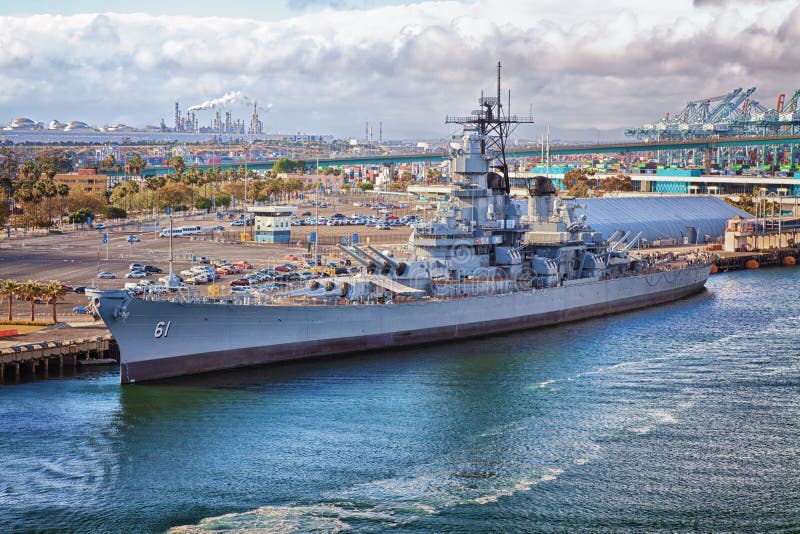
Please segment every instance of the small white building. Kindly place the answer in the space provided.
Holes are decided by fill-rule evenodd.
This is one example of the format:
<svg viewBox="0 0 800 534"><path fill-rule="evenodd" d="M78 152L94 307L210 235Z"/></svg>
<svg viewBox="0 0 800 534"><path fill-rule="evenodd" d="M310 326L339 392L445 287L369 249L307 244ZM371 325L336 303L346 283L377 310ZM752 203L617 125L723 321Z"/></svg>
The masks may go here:
<svg viewBox="0 0 800 534"><path fill-rule="evenodd" d="M296 210L295 206L268 205L270 206L262 206L248 207L247 211L253 214L254 218L254 234L256 242L273 243L289 243L291 240L291 216Z"/></svg>

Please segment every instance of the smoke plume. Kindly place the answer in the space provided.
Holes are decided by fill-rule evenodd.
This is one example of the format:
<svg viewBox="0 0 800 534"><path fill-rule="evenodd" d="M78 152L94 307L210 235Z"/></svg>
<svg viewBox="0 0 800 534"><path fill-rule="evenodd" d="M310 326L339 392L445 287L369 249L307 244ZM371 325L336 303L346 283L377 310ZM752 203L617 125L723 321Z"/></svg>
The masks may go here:
<svg viewBox="0 0 800 534"><path fill-rule="evenodd" d="M192 106L188 108L189 111L204 110L241 103L246 104L250 103L250 99L244 95L239 91L233 91L227 93L221 97L208 100L200 104Z"/></svg>

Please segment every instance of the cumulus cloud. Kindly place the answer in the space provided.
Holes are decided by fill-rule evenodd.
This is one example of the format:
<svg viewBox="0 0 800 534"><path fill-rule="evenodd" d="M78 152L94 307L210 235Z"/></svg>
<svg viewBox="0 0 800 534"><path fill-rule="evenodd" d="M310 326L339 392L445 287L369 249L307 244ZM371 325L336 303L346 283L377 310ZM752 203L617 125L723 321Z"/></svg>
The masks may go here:
<svg viewBox="0 0 800 534"><path fill-rule="evenodd" d="M794 91L788 75L800 61L800 9L794 1L732 3L698 11L689 0L645 6L625 0L574 0L567 9L559 0L508 0L500 10L492 0L445 1L347 11L328 8L277 21L113 13L64 16L0 17L0 124L22 114L43 121L70 114L87 122L145 124L171 117L172 103L178 98L183 107L237 91L258 101L275 103L266 125L270 131L310 131L344 136L362 134L364 121L383 122L384 137L439 136L444 135L443 116L470 111L481 89L493 91L496 60L503 59L504 85L512 89L512 105L521 113L534 103L537 122L564 128L618 128L634 126L678 110L689 100L726 93L734 87L758 86L761 102L773 106L777 93ZM200 121L210 121L212 112L197 111Z"/></svg>

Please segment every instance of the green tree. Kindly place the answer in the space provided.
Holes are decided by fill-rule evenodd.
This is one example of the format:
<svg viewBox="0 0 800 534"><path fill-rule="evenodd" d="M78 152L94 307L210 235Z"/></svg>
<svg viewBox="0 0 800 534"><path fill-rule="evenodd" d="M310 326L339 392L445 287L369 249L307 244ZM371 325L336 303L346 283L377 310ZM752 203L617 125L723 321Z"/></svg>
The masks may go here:
<svg viewBox="0 0 800 534"><path fill-rule="evenodd" d="M13 321L13 299L19 295L21 288L21 284L15 280L7 279L0 284L0 295L6 298L8 303L8 320Z"/></svg>
<svg viewBox="0 0 800 534"><path fill-rule="evenodd" d="M82 224L86 222L88 217L93 217L94 215L92 210L88 207L84 207L77 210L71 214L70 214L68 219L70 223Z"/></svg>
<svg viewBox="0 0 800 534"><path fill-rule="evenodd" d="M106 218L111 219L125 219L128 215L125 209L116 206L108 205L103 208L103 213Z"/></svg>
<svg viewBox="0 0 800 534"><path fill-rule="evenodd" d="M105 169L112 170L115 168L117 162L115 157L112 153L105 157L100 163L100 167Z"/></svg>
<svg viewBox="0 0 800 534"><path fill-rule="evenodd" d="M162 176L154 176L145 180L144 184L144 188L155 193L155 200L153 205L158 211L161 208L160 203L160 191L162 187L166 184L166 179Z"/></svg>
<svg viewBox="0 0 800 534"><path fill-rule="evenodd" d="M41 171L52 181L57 173L57 169L56 165L53 161L49 160L45 160L41 165Z"/></svg>
<svg viewBox="0 0 800 534"><path fill-rule="evenodd" d="M64 284L59 281L50 281L41 288L41 294L47 298L49 303L52 305L52 317L53 323L57 323L57 304L59 300L63 300L67 294L67 290L64 285Z"/></svg>
<svg viewBox="0 0 800 534"><path fill-rule="evenodd" d="M195 208L205 210L207 211L211 209L211 202L208 198L200 197L195 200L194 205Z"/></svg>
<svg viewBox="0 0 800 534"><path fill-rule="evenodd" d="M0 185L7 190L9 196L13 195L13 190L12 185L18 176L19 170L19 157L10 147L0 147Z"/></svg>
<svg viewBox="0 0 800 534"><path fill-rule="evenodd" d="M107 203L104 194L92 193L82 191L79 187L74 190L70 191L67 204L67 209L72 212L85 208L89 209L93 213L100 213Z"/></svg>
<svg viewBox="0 0 800 534"><path fill-rule="evenodd" d="M35 321L35 309L36 299L42 295L42 285L38 282L33 280L29 280L20 285L19 295L22 300L30 301L30 311L31 309L30 321Z"/></svg>
<svg viewBox="0 0 800 534"><path fill-rule="evenodd" d="M56 189L58 201L58 210L59 224L63 218L64 212L64 201L68 198L70 193L70 187L66 184L57 184Z"/></svg>
<svg viewBox="0 0 800 534"><path fill-rule="evenodd" d="M272 169L276 174L287 173L291 173L296 172L297 162L287 158L279 158L273 165Z"/></svg>
<svg viewBox="0 0 800 534"><path fill-rule="evenodd" d="M41 171L36 163L32 160L28 160L23 163L19 168L19 172L24 182L32 187L41 175Z"/></svg>
<svg viewBox="0 0 800 534"><path fill-rule="evenodd" d="M362 191L369 191L374 190L374 186L375 185L370 182L360 182L355 185Z"/></svg>
<svg viewBox="0 0 800 534"><path fill-rule="evenodd" d="M176 173L176 177L175 181L182 182L184 172L186 168L186 165L183 157L179 156L174 156L168 160L168 164L174 169Z"/></svg>
<svg viewBox="0 0 800 534"><path fill-rule="evenodd" d="M147 165L146 161L142 159L140 155L137 152L133 157L127 160L125 165L126 169L126 173L136 176L140 176L142 171L144 170Z"/></svg>
<svg viewBox="0 0 800 534"><path fill-rule="evenodd" d="M183 184L175 182L170 182L161 188L161 197L165 205L172 207L173 209L178 207L187 203L190 195L187 186Z"/></svg>
<svg viewBox="0 0 800 534"><path fill-rule="evenodd" d="M215 197L215 205L218 207L223 207L227 208L231 203L232 198L228 195L224 194L217 194Z"/></svg>

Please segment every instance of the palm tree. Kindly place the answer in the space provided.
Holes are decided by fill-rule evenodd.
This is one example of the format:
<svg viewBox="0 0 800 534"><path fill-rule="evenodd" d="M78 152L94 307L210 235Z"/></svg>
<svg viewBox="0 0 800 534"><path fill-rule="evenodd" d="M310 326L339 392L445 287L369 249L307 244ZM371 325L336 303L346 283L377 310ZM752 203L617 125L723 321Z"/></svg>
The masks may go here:
<svg viewBox="0 0 800 534"><path fill-rule="evenodd" d="M7 298L9 307L8 312L8 320L13 321L13 299L20 293L21 285L16 280L6 279L0 285L0 295Z"/></svg>
<svg viewBox="0 0 800 534"><path fill-rule="evenodd" d="M162 176L156 176L148 178L144 181L144 188L151 191L155 193L154 212L160 209L160 190L166 183L166 179Z"/></svg>
<svg viewBox="0 0 800 534"><path fill-rule="evenodd" d="M131 181L126 183L126 188L127 192L126 196L130 199L128 211L133 211L133 202L135 198L135 195L139 193L140 189L138 182Z"/></svg>
<svg viewBox="0 0 800 534"><path fill-rule="evenodd" d="M66 184L57 184L57 192L59 200L59 222L64 214L63 201L69 196L70 190L69 186Z"/></svg>
<svg viewBox="0 0 800 534"><path fill-rule="evenodd" d="M63 300L67 293L67 290L61 282L57 281L49 281L42 289L42 294L48 298L48 302L52 305L52 313L53 323L57 323L57 306L58 300Z"/></svg>
<svg viewBox="0 0 800 534"><path fill-rule="evenodd" d="M114 155L113 154L109 154L108 156L101 161L100 165L104 168L112 169L115 167L116 163L116 159Z"/></svg>
<svg viewBox="0 0 800 534"><path fill-rule="evenodd" d="M186 164L182 156L174 156L168 160L168 164L175 170L176 174L175 181L180 182L183 178L183 174L186 168Z"/></svg>
<svg viewBox="0 0 800 534"><path fill-rule="evenodd" d="M34 161L28 160L23 163L19 168L19 173L23 176L24 180L27 184L32 185L39 179L41 172L39 168Z"/></svg>
<svg viewBox="0 0 800 534"><path fill-rule="evenodd" d="M42 285L38 282L33 280L29 280L21 285L19 293L21 298L30 302L31 308L31 321L35 321L35 300L42 295Z"/></svg>
<svg viewBox="0 0 800 534"><path fill-rule="evenodd" d="M140 176L141 172L143 171L147 164L141 157L138 153L131 158L126 161L126 171L130 174L136 176Z"/></svg>

